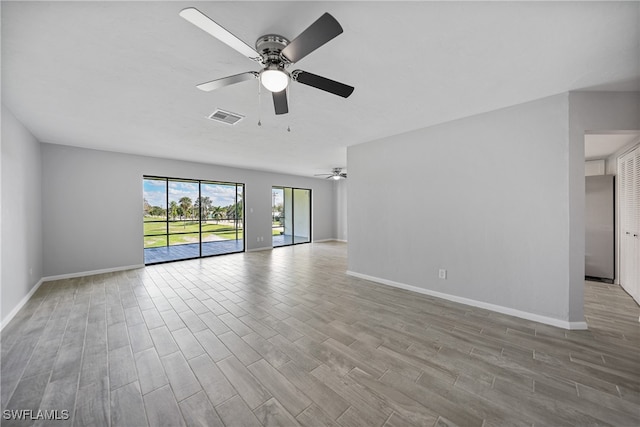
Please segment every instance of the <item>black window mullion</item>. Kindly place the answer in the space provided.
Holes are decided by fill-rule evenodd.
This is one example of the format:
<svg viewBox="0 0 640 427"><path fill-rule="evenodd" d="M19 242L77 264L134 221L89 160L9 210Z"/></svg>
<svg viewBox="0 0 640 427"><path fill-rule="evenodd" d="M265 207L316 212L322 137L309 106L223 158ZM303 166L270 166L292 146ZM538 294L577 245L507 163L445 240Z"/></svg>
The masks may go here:
<svg viewBox="0 0 640 427"><path fill-rule="evenodd" d="M308 231L309 239L308 243L312 243L312 190L308 189L309 206Z"/></svg>
<svg viewBox="0 0 640 427"><path fill-rule="evenodd" d="M165 186L166 206L166 220L167 218L166 225L166 240L165 238L166 244L167 249L169 245L169 199L168 182L168 178L165 178Z"/></svg>
<svg viewBox="0 0 640 427"><path fill-rule="evenodd" d="M294 188L291 188L291 215L292 241L292 245L295 244L295 197L294 193L295 193Z"/></svg>
<svg viewBox="0 0 640 427"><path fill-rule="evenodd" d="M198 213L199 219L198 224L199 222L199 256L202 257L202 224L202 205L201 188L202 182L198 180L198 205L199 209Z"/></svg>
<svg viewBox="0 0 640 427"><path fill-rule="evenodd" d="M236 240L238 240L238 217L237 219L238 213L238 185L236 182L235 187L235 195L234 214L234 218L235 232Z"/></svg>

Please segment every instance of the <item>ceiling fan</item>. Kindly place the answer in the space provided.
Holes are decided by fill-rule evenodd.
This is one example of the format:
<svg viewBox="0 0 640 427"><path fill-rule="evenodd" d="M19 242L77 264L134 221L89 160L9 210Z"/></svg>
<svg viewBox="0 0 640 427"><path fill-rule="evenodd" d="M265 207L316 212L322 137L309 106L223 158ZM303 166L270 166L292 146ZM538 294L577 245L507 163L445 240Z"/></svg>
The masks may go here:
<svg viewBox="0 0 640 427"><path fill-rule="evenodd" d="M335 180L346 179L348 175L344 172L342 172L342 168L337 167L333 169L331 174L316 174L313 176L326 176L326 179L331 179Z"/></svg>
<svg viewBox="0 0 640 427"><path fill-rule="evenodd" d="M202 91L210 91L252 79L259 78L262 85L272 93L275 111L276 115L288 113L287 94L286 90L290 80L300 83L346 98L353 92L354 87L320 76L301 70L287 71L288 67L306 56L343 32L342 26L328 13L324 14L297 37L290 41L282 36L274 34L263 35L257 39L254 49L195 8L190 7L180 11L180 16L250 59L259 63L263 68L259 72L250 71L214 80L197 85Z"/></svg>

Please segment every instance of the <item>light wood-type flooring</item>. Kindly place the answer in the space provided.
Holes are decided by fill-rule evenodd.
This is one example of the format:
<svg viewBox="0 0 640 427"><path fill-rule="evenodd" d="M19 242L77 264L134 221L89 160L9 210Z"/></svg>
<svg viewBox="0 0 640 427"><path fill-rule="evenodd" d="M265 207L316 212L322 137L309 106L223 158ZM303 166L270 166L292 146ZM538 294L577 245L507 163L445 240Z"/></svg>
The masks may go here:
<svg viewBox="0 0 640 427"><path fill-rule="evenodd" d="M640 425L640 308L619 286L587 282L584 302L589 331L568 331L365 281L346 275L346 244L329 242L151 266L143 269L44 283L2 333L2 425L101 426L325 426L534 426ZM34 418L40 410L68 411L69 420L6 421L12 410L31 410Z"/></svg>

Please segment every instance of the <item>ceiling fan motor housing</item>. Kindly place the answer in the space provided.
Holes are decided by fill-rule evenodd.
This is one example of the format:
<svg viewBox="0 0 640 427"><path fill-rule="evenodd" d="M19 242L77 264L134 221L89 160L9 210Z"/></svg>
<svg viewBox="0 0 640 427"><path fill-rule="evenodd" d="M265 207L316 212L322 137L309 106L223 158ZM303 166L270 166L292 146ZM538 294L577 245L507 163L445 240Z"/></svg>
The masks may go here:
<svg viewBox="0 0 640 427"><path fill-rule="evenodd" d="M282 68L289 65L290 63L285 57L281 56L281 51L289 44L289 40L282 36L274 34L270 34L259 37L256 43L256 50L263 58L264 65L274 64Z"/></svg>

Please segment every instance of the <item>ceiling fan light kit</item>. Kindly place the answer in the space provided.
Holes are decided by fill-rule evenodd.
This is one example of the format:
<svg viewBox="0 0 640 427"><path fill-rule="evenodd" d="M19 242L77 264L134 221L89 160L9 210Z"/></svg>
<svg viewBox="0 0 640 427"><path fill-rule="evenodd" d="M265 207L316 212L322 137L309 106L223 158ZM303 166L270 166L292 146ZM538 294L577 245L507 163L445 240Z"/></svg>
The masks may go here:
<svg viewBox="0 0 640 427"><path fill-rule="evenodd" d="M190 7L181 11L179 15L194 25L221 41L248 58L263 65L263 69L259 72L251 71L199 84L198 88L204 91L210 91L256 78L260 78L260 84L272 93L275 111L276 115L288 113L288 104L286 90L291 80L346 98L353 92L354 87L320 76L300 70L296 70L290 73L285 68L302 59L343 32L342 28L335 18L328 13L324 14L297 37L291 41L284 37L276 34L269 34L259 37L255 44L255 50L211 19L195 8Z"/></svg>
<svg viewBox="0 0 640 427"><path fill-rule="evenodd" d="M263 87L271 92L280 92L286 89L289 83L289 75L283 68L273 64L267 67L260 72L260 80Z"/></svg>

